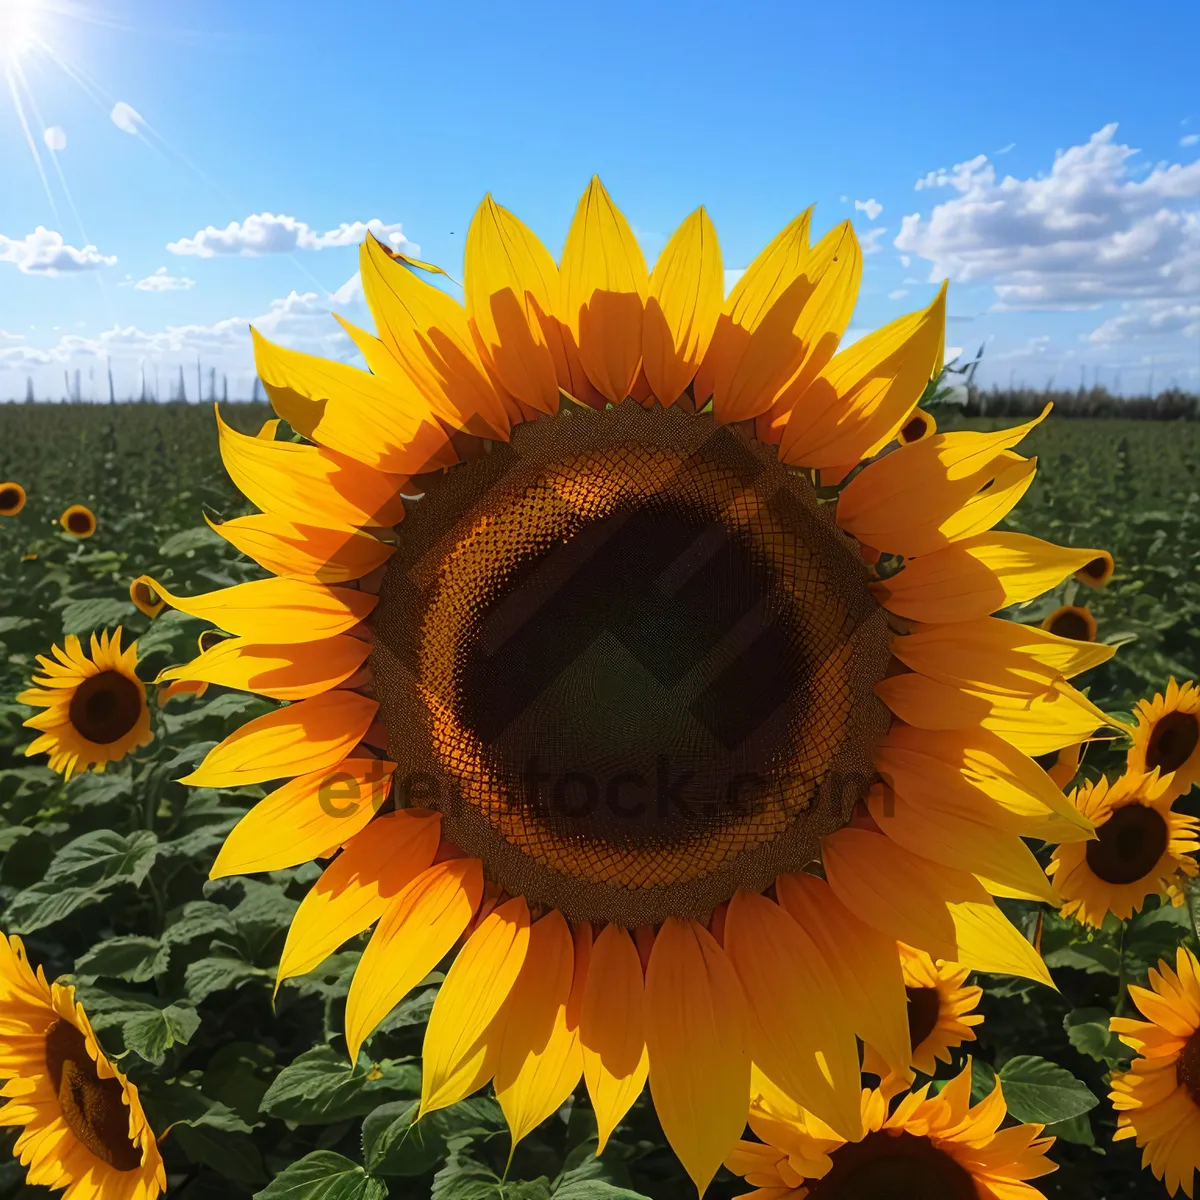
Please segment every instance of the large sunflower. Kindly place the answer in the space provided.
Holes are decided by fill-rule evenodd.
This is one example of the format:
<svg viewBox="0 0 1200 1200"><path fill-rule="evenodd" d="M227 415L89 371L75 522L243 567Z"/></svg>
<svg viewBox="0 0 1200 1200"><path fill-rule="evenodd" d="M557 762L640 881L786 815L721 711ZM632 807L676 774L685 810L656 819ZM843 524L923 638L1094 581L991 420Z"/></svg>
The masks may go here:
<svg viewBox="0 0 1200 1200"><path fill-rule="evenodd" d="M1172 789L1175 794L1186 793L1200 778L1200 689L1191 681L1179 685L1173 677L1169 681L1165 694L1157 694L1150 699L1139 701L1133 712L1138 722L1132 733L1133 743L1128 754L1128 766L1131 771L1151 771L1156 769L1163 773L1173 773Z"/></svg>
<svg viewBox="0 0 1200 1200"><path fill-rule="evenodd" d="M94 767L99 771L152 739L145 689L136 673L137 641L122 650L120 626L113 634L90 635L90 658L75 635L67 635L64 649L52 646L53 657L37 655L43 674L33 676L34 686L16 696L19 702L45 710L23 722L41 733L26 749L26 755L47 752L50 766L69 778L74 772Z"/></svg>
<svg viewBox="0 0 1200 1200"><path fill-rule="evenodd" d="M1137 1053L1129 1072L1113 1076L1110 1098L1118 1114L1116 1140L1135 1138L1137 1147L1143 1148L1143 1161L1173 1196L1180 1188L1191 1198L1195 1174L1200 1168L1200 962L1186 947L1178 947L1175 971L1164 962L1149 972L1150 990L1132 986L1129 994L1147 1021L1113 1017L1109 1028Z"/></svg>
<svg viewBox="0 0 1200 1200"><path fill-rule="evenodd" d="M165 1171L156 1141L142 1109L137 1089L107 1060L73 987L47 983L41 967L33 972L19 938L0 935L0 1078L6 1080L0 1093L8 1102L0 1109L0 1126L23 1126L13 1151L28 1169L28 1183L66 1191L64 1200L154 1200L166 1187Z"/></svg>
<svg viewBox="0 0 1200 1200"><path fill-rule="evenodd" d="M1100 927L1109 911L1122 921L1140 911L1151 894L1181 905L1184 897L1177 884L1180 875L1195 876L1199 870L1194 854L1199 847L1200 820L1172 810L1173 799L1177 794L1169 775L1126 773L1114 782L1102 778L1094 784L1085 784L1071 794L1072 804L1095 825L1096 838L1083 844L1058 845L1047 868L1065 903L1060 911L1084 924Z"/></svg>
<svg viewBox="0 0 1200 1200"><path fill-rule="evenodd" d="M740 1141L725 1161L727 1166L757 1190L742 1194L741 1200L942 1200L1035 1200L1043 1194L1027 1182L1058 1169L1046 1155L1055 1138L1041 1137L1042 1125L1026 1124L1000 1129L1007 1113L999 1079L989 1097L971 1106L971 1069L969 1065L934 1096L928 1084L891 1106L891 1089L862 1091L862 1134L848 1141L768 1084L754 1097L748 1121L759 1142Z"/></svg>
<svg viewBox="0 0 1200 1200"><path fill-rule="evenodd" d="M431 1014L424 1049L423 1110L447 1105L492 1080L516 1138L558 1108L583 1076L605 1140L648 1079L664 1130L702 1190L745 1124L751 1062L849 1137L860 1123L858 1033L905 1074L911 1051L896 939L970 968L1048 978L1038 955L1002 915L991 896L1054 897L1022 837L1087 838L1091 828L1029 757L1079 741L1107 719L1065 680L1111 654L989 615L1056 585L1099 553L992 530L1028 488L1036 464L1011 450L1037 421L999 433L951 432L895 446L943 353L945 295L836 354L854 304L862 256L848 223L810 247L808 212L780 232L725 299L718 240L703 208L682 223L649 273L628 223L595 179L579 204L559 265L518 218L485 198L466 238L465 307L422 277L431 270L367 240L360 270L379 336L342 322L371 371L283 349L255 335L259 372L276 409L310 444L244 436L218 422L228 472L261 512L216 527L276 576L191 598L146 579L168 603L234 634L162 678L199 680L293 701L222 741L185 782L218 787L292 779L253 809L225 842L214 875L277 869L341 850L298 910L279 975L299 975L378 921L348 996L346 1034L352 1054L399 999L465 937Z"/></svg>

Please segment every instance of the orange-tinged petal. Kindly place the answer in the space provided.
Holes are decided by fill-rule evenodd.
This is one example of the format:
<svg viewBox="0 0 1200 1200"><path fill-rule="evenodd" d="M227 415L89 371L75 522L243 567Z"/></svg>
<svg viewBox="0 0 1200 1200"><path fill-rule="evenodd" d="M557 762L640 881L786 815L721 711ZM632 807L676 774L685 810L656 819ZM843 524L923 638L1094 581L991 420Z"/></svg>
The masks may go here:
<svg viewBox="0 0 1200 1200"><path fill-rule="evenodd" d="M226 838L209 873L212 878L289 868L325 855L332 848L349 840L368 824L389 796L395 764L382 759L348 758L331 768L319 770L292 780L264 797L244 816Z"/></svg>
<svg viewBox="0 0 1200 1200"><path fill-rule="evenodd" d="M566 239L561 265L563 315L589 379L605 399L615 404L624 401L636 379L642 355L641 341L644 307L649 281L643 254L625 217L616 207L595 175L581 198Z"/></svg>
<svg viewBox="0 0 1200 1200"><path fill-rule="evenodd" d="M599 1156L612 1133L645 1086L648 1072L648 1056L645 1043L644 981L639 955L626 929L609 924L595 940L585 986L579 1034L583 1055L584 1076L597 1120L599 1139L596 1152Z"/></svg>
<svg viewBox="0 0 1200 1200"><path fill-rule="evenodd" d="M378 597L359 590L335 588L304 580L285 578L271 578L252 581L193 597L182 597L172 593L150 575L139 576L174 608L196 618L209 621L228 632L251 640L283 645L311 642L343 633L360 623L375 607Z"/></svg>
<svg viewBox="0 0 1200 1200"><path fill-rule="evenodd" d="M482 867L478 859L462 858L440 862L426 869L391 899L362 956L351 985L346 1006L346 1035L351 1061L356 1061L363 1042L391 1009L447 955L478 908L483 888Z"/></svg>
<svg viewBox="0 0 1200 1200"><path fill-rule="evenodd" d="M406 477L371 469L357 460L324 447L246 436L229 427L217 411L219 448L225 468L240 491L260 509L283 515L294 521L345 526L387 527L397 524L403 518L403 500L400 493Z"/></svg>
<svg viewBox="0 0 1200 1200"><path fill-rule="evenodd" d="M744 1129L749 1105L750 1071L747 1004L731 962L709 932L693 920L670 917L654 939L646 974L645 1013L650 1089L664 1133L701 1195Z"/></svg>
<svg viewBox="0 0 1200 1200"><path fill-rule="evenodd" d="M562 1105L580 1080L583 1065L577 1030L567 1021L574 974L575 951L570 928L560 913L553 909L531 927L527 952L519 975L505 1005L503 1033L495 1080L496 1096L510 1128L513 1146Z"/></svg>
<svg viewBox="0 0 1200 1200"><path fill-rule="evenodd" d="M295 523L273 512L243 516L218 524L205 517L210 528L265 569L279 576L306 578L325 583L336 583L359 579L383 565L392 552L390 545L367 533L351 529L335 529Z"/></svg>
<svg viewBox="0 0 1200 1200"><path fill-rule="evenodd" d="M760 253L739 279L727 297L707 351L695 377L694 392L698 408L713 396L715 377L729 378L746 350L751 334L774 303L796 279L809 256L809 234L812 211L811 207L790 222Z"/></svg>
<svg viewBox="0 0 1200 1200"><path fill-rule="evenodd" d="M380 918L394 898L432 865L440 839L440 815L404 810L379 817L370 827L353 836L305 896L293 918L278 967L276 989L286 979L310 972L349 939L363 932Z"/></svg>
<svg viewBox="0 0 1200 1200"><path fill-rule="evenodd" d="M974 620L1006 606L1030 600L1051 589L1098 554L1096 550L1061 547L1025 534L988 532L958 542L940 551L908 561L896 575L872 585L872 589L888 610L913 620L934 623Z"/></svg>
<svg viewBox="0 0 1200 1200"><path fill-rule="evenodd" d="M531 231L510 212L495 203L490 194L484 198L469 227L466 240L464 290L467 313L477 329L484 350L503 386L518 400L544 413L556 412L559 405L559 377L555 361L564 357L560 333L552 321L560 290L559 272L548 251ZM551 338L558 340L557 355L552 351Z"/></svg>
<svg viewBox="0 0 1200 1200"><path fill-rule="evenodd" d="M781 907L765 897L742 890L731 899L726 919L724 945L748 1000L751 1056L756 1067L782 1090L848 1140L855 1140L861 1133L860 1066L854 1031L839 986L812 937Z"/></svg>
<svg viewBox="0 0 1200 1200"><path fill-rule="evenodd" d="M793 404L780 440L780 459L794 465L823 468L868 458L892 440L918 402L928 380L945 316L945 285L928 309L905 317L865 337L833 358Z"/></svg>
<svg viewBox="0 0 1200 1200"><path fill-rule="evenodd" d="M428 406L403 405L390 381L350 365L287 349L271 342L251 328L256 366L274 409L300 433L323 446L379 470L405 476L429 470L445 450L446 436L436 423Z"/></svg>
<svg viewBox="0 0 1200 1200"><path fill-rule="evenodd" d="M721 255L715 229L704 208L698 208L682 223L665 245L650 276L642 334L643 369L651 391L663 406L673 404L688 386L706 352L723 305L724 280Z"/></svg>
<svg viewBox="0 0 1200 1200"><path fill-rule="evenodd" d="M274 699L292 701L306 698L336 687L352 676L366 660L371 648L367 642L344 633L312 642L281 645L260 643L244 638L222 638L190 662L165 669L158 676L156 683L173 680L197 681L254 693Z"/></svg>
<svg viewBox="0 0 1200 1200"><path fill-rule="evenodd" d="M826 882L808 873L779 876L775 885L780 904L816 942L839 987L839 991L855 1033L877 1050L897 1076L911 1078L911 1050L904 977L893 939L864 924L841 904Z"/></svg>
<svg viewBox="0 0 1200 1200"><path fill-rule="evenodd" d="M422 1081L421 1114L455 1104L484 1083L479 1077L489 1054L496 1058L504 1027L489 1037L489 1029L511 992L527 955L530 937L529 910L523 898L517 897L496 908L478 926L455 959L437 996L426 1030L422 1054Z"/></svg>
<svg viewBox="0 0 1200 1200"><path fill-rule="evenodd" d="M377 701L350 691L337 690L306 699L249 721L210 750L198 768L179 781L192 786L233 787L296 776L335 767L360 743L379 709Z"/></svg>

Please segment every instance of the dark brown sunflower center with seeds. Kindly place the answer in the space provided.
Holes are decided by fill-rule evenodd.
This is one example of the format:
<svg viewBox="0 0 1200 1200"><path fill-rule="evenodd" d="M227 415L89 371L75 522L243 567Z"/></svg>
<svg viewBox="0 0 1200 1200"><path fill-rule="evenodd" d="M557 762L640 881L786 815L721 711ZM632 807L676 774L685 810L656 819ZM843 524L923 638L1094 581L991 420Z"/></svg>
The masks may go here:
<svg viewBox="0 0 1200 1200"><path fill-rule="evenodd" d="M1108 564L1106 559L1101 556L1088 562L1083 568L1083 573L1092 578L1098 579L1102 579L1108 571Z"/></svg>
<svg viewBox="0 0 1200 1200"><path fill-rule="evenodd" d="M919 415L912 418L903 428L901 436L904 441L909 442L915 441L921 438L924 434L927 428L927 421L925 417Z"/></svg>
<svg viewBox="0 0 1200 1200"><path fill-rule="evenodd" d="M20 504L21 496L19 492L14 488L5 488L0 490L0 512L6 512L16 508Z"/></svg>
<svg viewBox="0 0 1200 1200"><path fill-rule="evenodd" d="M890 659L886 619L871 595L858 551L817 502L806 479L780 466L773 451L692 414L627 404L603 413L575 412L520 425L510 443L453 472L409 512L380 593L372 662L403 804L406 778L423 776L420 803L441 809L445 833L508 890L580 918L638 924L675 914L704 915L741 886L763 889L780 873L812 861L821 835L841 826L873 777L871 751L888 718L872 691Z"/></svg>
<svg viewBox="0 0 1200 1200"><path fill-rule="evenodd" d="M1185 764L1195 751L1200 741L1200 717L1197 713L1173 712L1165 715L1156 722L1147 743L1146 756L1147 769L1159 768L1163 773L1173 772Z"/></svg>
<svg viewBox="0 0 1200 1200"><path fill-rule="evenodd" d="M1129 804L1115 809L1108 821L1097 827L1097 839L1086 844L1086 861L1092 873L1105 882L1114 885L1124 885L1139 881L1151 872L1169 845L1169 830L1165 820L1157 810L1140 804Z"/></svg>
<svg viewBox="0 0 1200 1200"><path fill-rule="evenodd" d="M122 1084L115 1078L101 1078L87 1049L83 1034L67 1020L58 1020L46 1031L45 1044L47 1074L57 1097L63 1120L78 1140L101 1161L118 1171L134 1171L142 1165L141 1149L129 1139L130 1110L124 1101Z"/></svg>
<svg viewBox="0 0 1200 1200"><path fill-rule="evenodd" d="M1058 614L1051 623L1048 631L1058 636L1076 640L1087 641L1091 640L1092 634L1091 628L1085 616L1079 611L1072 609L1066 609Z"/></svg>
<svg viewBox="0 0 1200 1200"><path fill-rule="evenodd" d="M67 519L67 525L70 531L77 534L81 534L89 532L92 528L93 524L92 519L87 513L79 512L74 512L69 515Z"/></svg>
<svg viewBox="0 0 1200 1200"><path fill-rule="evenodd" d="M979 1193L970 1173L951 1156L935 1146L926 1138L880 1131L868 1134L861 1142L845 1144L831 1154L832 1168L821 1180L809 1182L808 1200L978 1200Z"/></svg>
<svg viewBox="0 0 1200 1200"><path fill-rule="evenodd" d="M1176 1063L1176 1082L1187 1091L1193 1103L1200 1109L1200 1028L1189 1037Z"/></svg>
<svg viewBox="0 0 1200 1200"><path fill-rule="evenodd" d="M910 1044L914 1051L932 1034L938 1023L940 1012L940 996L937 987L907 987L907 1012L910 1040Z"/></svg>
<svg viewBox="0 0 1200 1200"><path fill-rule="evenodd" d="M131 679L117 671L107 670L87 678L76 689L69 706L70 723L78 733L88 741L98 745L107 745L118 741L133 730L142 714L143 696L141 688Z"/></svg>

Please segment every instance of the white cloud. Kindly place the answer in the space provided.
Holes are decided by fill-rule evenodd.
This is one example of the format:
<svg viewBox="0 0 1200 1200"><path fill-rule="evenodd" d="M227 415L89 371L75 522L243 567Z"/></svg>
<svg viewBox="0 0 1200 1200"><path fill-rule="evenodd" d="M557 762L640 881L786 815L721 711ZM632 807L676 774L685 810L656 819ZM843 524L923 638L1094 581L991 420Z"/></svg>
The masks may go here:
<svg viewBox="0 0 1200 1200"><path fill-rule="evenodd" d="M865 200L855 200L854 203L855 210L864 212L870 221L876 220L883 210L883 206L873 198Z"/></svg>
<svg viewBox="0 0 1200 1200"><path fill-rule="evenodd" d="M898 288L888 293L888 299L894 301L902 299L908 295L909 293L907 288Z"/></svg>
<svg viewBox="0 0 1200 1200"><path fill-rule="evenodd" d="M67 143L67 138L64 130L57 126L52 126L45 129L43 135L44 142L50 151L59 152L65 150Z"/></svg>
<svg viewBox="0 0 1200 1200"><path fill-rule="evenodd" d="M115 126L121 131L131 135L139 136L145 124L144 119L138 111L124 101L118 101L111 110L110 118Z"/></svg>
<svg viewBox="0 0 1200 1200"><path fill-rule="evenodd" d="M1013 150L1016 146L1016 142L1010 142L993 153L997 156L1001 156L1007 154Z"/></svg>
<svg viewBox="0 0 1200 1200"><path fill-rule="evenodd" d="M898 249L924 258L931 262L930 280L948 276L957 283L992 282L1000 309L1087 309L1114 298L1174 298L1200 292L1200 209L1187 203L1200 196L1200 164L1157 164L1141 179L1134 179L1127 161L1138 151L1114 141L1115 123L1094 134L1087 143L1058 152L1050 172L1021 180L1010 175L999 180L986 155L924 176L917 188L951 187L959 195L935 207L930 216L906 215L894 244Z"/></svg>
<svg viewBox="0 0 1200 1200"><path fill-rule="evenodd" d="M135 282L130 279L124 286L131 286L137 290L157 292L189 290L195 286L195 280L184 276L175 276L171 275L168 268L164 266L159 268L150 275Z"/></svg>
<svg viewBox="0 0 1200 1200"><path fill-rule="evenodd" d="M727 296L745 272L745 268L726 268L724 271L724 289Z"/></svg>
<svg viewBox="0 0 1200 1200"><path fill-rule="evenodd" d="M906 269L910 267L911 259L909 255L902 255L904 254L898 256L901 266Z"/></svg>
<svg viewBox="0 0 1200 1200"><path fill-rule="evenodd" d="M366 222L343 223L334 229L319 234L305 223L292 217L265 212L251 215L241 222L232 221L223 229L209 226L193 235L167 244L167 250L174 254L207 258L222 256L254 257L270 254L358 245L369 231L392 248L414 256L419 256L420 247L405 240L401 224L386 224L377 218Z"/></svg>
<svg viewBox="0 0 1200 1200"><path fill-rule="evenodd" d="M16 241L0 234L0 263L13 263L22 273L54 276L65 273L97 269L114 265L117 257L102 255L93 244L79 249L66 244L61 234L38 225L37 230Z"/></svg>
<svg viewBox="0 0 1200 1200"><path fill-rule="evenodd" d="M868 230L860 239L861 251L864 257L880 252L883 248L880 242L887 231L885 227L877 227Z"/></svg>
<svg viewBox="0 0 1200 1200"><path fill-rule="evenodd" d="M1200 144L1200 133L1195 133L1182 136L1179 143L1181 147L1191 147Z"/></svg>
<svg viewBox="0 0 1200 1200"><path fill-rule="evenodd" d="M24 334L12 333L0 328L0 344L7 342L20 342L24 341Z"/></svg>
<svg viewBox="0 0 1200 1200"><path fill-rule="evenodd" d="M1147 302L1139 304L1125 304L1121 314L1107 319L1088 335L1088 340L1095 345L1107 345L1159 336L1180 335L1185 338L1200 338L1200 303Z"/></svg>

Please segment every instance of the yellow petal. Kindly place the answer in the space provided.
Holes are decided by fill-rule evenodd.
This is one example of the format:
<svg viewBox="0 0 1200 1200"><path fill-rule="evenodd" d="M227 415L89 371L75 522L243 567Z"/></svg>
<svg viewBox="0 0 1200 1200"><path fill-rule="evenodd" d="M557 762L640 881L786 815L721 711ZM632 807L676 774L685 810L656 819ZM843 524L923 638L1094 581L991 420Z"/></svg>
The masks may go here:
<svg viewBox="0 0 1200 1200"><path fill-rule="evenodd" d="M377 701L350 691L334 691L315 696L251 720L210 750L198 768L179 781L192 786L233 787L302 775L335 767L361 742L379 708Z"/></svg>
<svg viewBox="0 0 1200 1200"><path fill-rule="evenodd" d="M293 918L278 967L276 989L286 979L310 972L349 939L363 932L383 914L393 899L430 867L439 846L440 815L403 810L380 817L367 829L353 836L305 896Z"/></svg>
<svg viewBox="0 0 1200 1200"><path fill-rule="evenodd" d="M496 1069L495 1090L515 1145L535 1127L559 1109L578 1083L583 1065L577 1030L568 1022L568 1008L574 976L575 953L570 927L560 913L553 909L531 927L527 952L519 975L505 1006L502 1044Z"/></svg>
<svg viewBox="0 0 1200 1200"><path fill-rule="evenodd" d="M1039 953L990 899L985 903L974 901L950 904L949 908L954 921L958 952L957 962L972 970L1027 978L1054 988L1054 983Z"/></svg>
<svg viewBox="0 0 1200 1200"><path fill-rule="evenodd" d="M756 1067L775 1084L849 1141L861 1134L860 1067L855 1035L841 991L821 952L807 932L779 905L760 895L739 891L730 902L726 919L724 945L748 1000L751 1056Z"/></svg>
<svg viewBox="0 0 1200 1200"><path fill-rule="evenodd" d="M347 758L331 769L323 769L291 780L256 803L227 836L210 871L210 878L283 869L313 860L353 837L368 824L389 796L395 764L385 760L366 758Z"/></svg>
<svg viewBox="0 0 1200 1200"><path fill-rule="evenodd" d="M641 341L644 305L649 283L644 257L629 224L611 200L598 177L594 176L581 199L566 239L561 264L561 279L564 317L590 381L605 399L615 404L624 401L636 379L642 355Z"/></svg>
<svg viewBox="0 0 1200 1200"><path fill-rule="evenodd" d="M888 610L913 620L934 623L974 620L1006 606L1030 600L1053 588L1099 553L1094 549L1065 548L1025 534L989 532L960 541L940 551L908 561L898 573L872 585L872 589Z"/></svg>
<svg viewBox="0 0 1200 1200"><path fill-rule="evenodd" d="M905 317L863 338L833 358L793 404L780 441L780 459L793 465L821 468L859 461L872 455L893 439L917 403L929 378L945 318L945 285L929 308Z"/></svg>
<svg viewBox="0 0 1200 1200"><path fill-rule="evenodd" d="M809 256L809 233L812 211L811 207L787 225L756 258L739 279L727 297L707 351L698 370L694 384L694 393L699 408L713 396L715 377L729 378L744 354L751 335L769 309L798 276Z"/></svg>
<svg viewBox="0 0 1200 1200"><path fill-rule="evenodd" d="M348 365L295 351L273 343L251 328L257 370L276 412L306 437L322 446L383 471L408 477L431 469L445 452L447 439L428 406L404 406L390 381Z"/></svg>
<svg viewBox="0 0 1200 1200"><path fill-rule="evenodd" d="M445 292L421 279L402 262L394 260L373 236L367 238L360 250L360 267L364 293L376 323L380 340L431 407L439 415L451 414L458 429L503 437L510 426L503 400L482 364L469 329L465 310Z"/></svg>
<svg viewBox="0 0 1200 1200"><path fill-rule="evenodd" d="M252 581L193 597L183 597L173 594L151 576L145 575L138 579L148 584L174 608L191 616L211 622L227 632L256 641L285 645L311 642L341 634L359 624L375 607L378 597L359 590L334 588L298 579L272 578Z"/></svg>
<svg viewBox="0 0 1200 1200"><path fill-rule="evenodd" d="M392 1008L448 954L478 907L483 888L482 867L478 859L464 858L440 862L426 869L391 899L362 956L351 985L346 1006L346 1035L351 1061L356 1061L363 1042Z"/></svg>
<svg viewBox="0 0 1200 1200"><path fill-rule="evenodd" d="M723 304L724 280L720 250L715 229L704 208L698 208L676 230L660 254L651 276L642 332L643 369L654 396L665 406L674 403L688 386L708 348Z"/></svg>
<svg viewBox="0 0 1200 1200"><path fill-rule="evenodd" d="M403 518L403 500L400 493L405 477L379 471L349 457L323 447L265 440L239 433L226 424L217 411L219 447L223 463L235 485L256 507L301 522L347 526L388 527L396 524Z"/></svg>
<svg viewBox="0 0 1200 1200"><path fill-rule="evenodd" d="M701 1195L744 1129L749 1105L750 1071L746 1002L731 963L709 932L693 920L671 917L663 924L654 941L646 973L645 1012L650 1087L656 1111L668 1141Z"/></svg>
<svg viewBox="0 0 1200 1200"><path fill-rule="evenodd" d="M864 924L843 906L825 881L808 873L779 876L775 884L779 903L812 938L832 972L855 1033L879 1052L893 1072L905 1079L911 1079L911 1049L904 978L894 940Z"/></svg>
<svg viewBox="0 0 1200 1200"><path fill-rule="evenodd" d="M549 253L532 232L510 212L495 203L490 194L484 198L469 227L466 240L464 290L467 313L477 329L485 353L504 387L522 402L544 413L556 412L559 405L559 379L555 361L564 357L560 332L549 318L554 315L560 289L559 272ZM558 340L557 355L553 353L551 339Z"/></svg>
<svg viewBox="0 0 1200 1200"><path fill-rule="evenodd" d="M422 1082L421 1115L456 1103L485 1082L478 1077L489 1052L498 1053L500 1036L488 1037L489 1029L513 988L526 957L530 938L529 910L523 898L517 897L496 908L480 923L454 961L438 993L425 1033L422 1055Z"/></svg>
<svg viewBox="0 0 1200 1200"><path fill-rule="evenodd" d="M644 982L639 954L626 930L609 924L594 942L585 988L580 1027L584 1075L597 1120L599 1141L596 1152L599 1156L612 1133L645 1086L649 1063L645 1043Z"/></svg>
<svg viewBox="0 0 1200 1200"><path fill-rule="evenodd" d="M366 660L371 648L369 643L349 635L341 634L313 642L282 645L258 643L245 638L222 638L190 662L162 670L156 681L185 680L251 692L274 699L292 701L306 698L336 687L356 672Z"/></svg>
<svg viewBox="0 0 1200 1200"><path fill-rule="evenodd" d="M350 529L335 529L295 523L277 514L264 513L244 516L218 524L205 517L208 527L274 575L304 578L326 583L338 583L359 579L383 565L392 552L391 547L370 534Z"/></svg>

